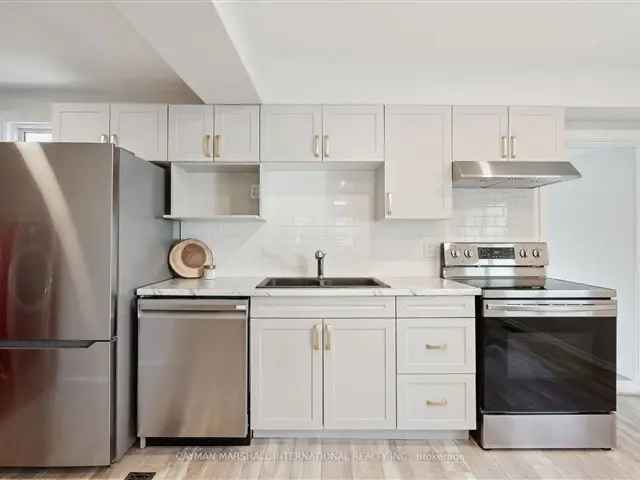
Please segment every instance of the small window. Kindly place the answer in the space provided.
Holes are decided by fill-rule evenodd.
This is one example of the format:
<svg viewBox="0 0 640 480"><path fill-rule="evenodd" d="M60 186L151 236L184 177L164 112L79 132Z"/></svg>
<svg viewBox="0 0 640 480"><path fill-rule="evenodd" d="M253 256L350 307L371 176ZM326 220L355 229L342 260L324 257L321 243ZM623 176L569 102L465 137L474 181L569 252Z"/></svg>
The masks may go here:
<svg viewBox="0 0 640 480"><path fill-rule="evenodd" d="M25 142L52 142L52 133L50 129L43 129L23 128L19 128L18 131L18 141Z"/></svg>
<svg viewBox="0 0 640 480"><path fill-rule="evenodd" d="M7 128L4 140L8 141L29 142L49 142L53 141L52 128L50 123L46 122L33 122L11 121L7 123Z"/></svg>

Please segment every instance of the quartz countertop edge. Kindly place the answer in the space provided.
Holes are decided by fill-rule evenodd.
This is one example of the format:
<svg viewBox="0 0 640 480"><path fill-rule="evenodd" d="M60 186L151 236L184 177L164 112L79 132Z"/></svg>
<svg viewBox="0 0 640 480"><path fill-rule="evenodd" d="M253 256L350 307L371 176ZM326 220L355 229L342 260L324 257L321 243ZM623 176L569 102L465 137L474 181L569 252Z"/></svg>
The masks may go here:
<svg viewBox="0 0 640 480"><path fill-rule="evenodd" d="M279 288L275 289L255 288L265 277L220 277L213 280L195 279L172 279L148 285L137 289L137 295L147 297L151 296L202 297L287 297L295 296L306 297L369 296L473 296L481 294L481 290L450 280L427 276L423 277L375 277L387 284L391 288Z"/></svg>

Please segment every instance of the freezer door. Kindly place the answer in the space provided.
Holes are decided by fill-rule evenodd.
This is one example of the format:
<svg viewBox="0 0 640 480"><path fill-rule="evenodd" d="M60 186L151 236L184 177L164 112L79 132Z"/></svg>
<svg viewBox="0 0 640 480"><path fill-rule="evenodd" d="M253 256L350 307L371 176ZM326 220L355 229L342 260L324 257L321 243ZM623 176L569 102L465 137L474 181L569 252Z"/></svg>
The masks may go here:
<svg viewBox="0 0 640 480"><path fill-rule="evenodd" d="M116 280L116 268L112 267L116 252L113 232L117 213L114 207L114 169L116 165L113 145L77 144L0 143L0 340L66 339L109 340L115 333L112 303Z"/></svg>
<svg viewBox="0 0 640 480"><path fill-rule="evenodd" d="M80 466L109 465L111 458L111 426L110 395L112 350L113 342L59 342L51 344L40 343L2 342L0 349L0 467L29 466Z"/></svg>

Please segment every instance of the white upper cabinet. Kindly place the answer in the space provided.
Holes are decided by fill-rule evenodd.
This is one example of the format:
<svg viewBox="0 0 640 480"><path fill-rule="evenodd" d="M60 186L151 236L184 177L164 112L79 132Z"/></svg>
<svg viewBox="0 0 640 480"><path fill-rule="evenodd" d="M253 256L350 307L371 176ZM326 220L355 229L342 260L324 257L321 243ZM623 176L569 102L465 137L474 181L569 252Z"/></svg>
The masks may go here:
<svg viewBox="0 0 640 480"><path fill-rule="evenodd" d="M361 161L384 161L384 107L380 105L332 105L323 107L323 156L325 161L340 161L344 162Z"/></svg>
<svg viewBox="0 0 640 480"><path fill-rule="evenodd" d="M360 319L325 319L324 354L324 421L325 429L374 429L396 429L396 382L395 359L395 319Z"/></svg>
<svg viewBox="0 0 640 480"><path fill-rule="evenodd" d="M386 151L385 174L385 218L400 219L436 219L450 217L452 198L451 162L451 107L406 105L407 106L387 106L385 118Z"/></svg>
<svg viewBox="0 0 640 480"><path fill-rule="evenodd" d="M560 107L461 107L453 106L453 161L479 161L518 160L529 161L544 160L548 161L559 160L565 158L564 135L564 109Z"/></svg>
<svg viewBox="0 0 640 480"><path fill-rule="evenodd" d="M453 158L457 161L485 161L508 160L508 144L509 130L508 107L477 107L453 106Z"/></svg>
<svg viewBox="0 0 640 480"><path fill-rule="evenodd" d="M323 429L322 409L322 319L298 319L252 318L251 349L251 428L266 430Z"/></svg>
<svg viewBox="0 0 640 480"><path fill-rule="evenodd" d="M261 162L313 162L322 160L322 108L318 105L263 105L261 109Z"/></svg>
<svg viewBox="0 0 640 480"><path fill-rule="evenodd" d="M168 144L169 156L169 161L213 161L213 133L214 107L210 105L169 105L169 140Z"/></svg>
<svg viewBox="0 0 640 480"><path fill-rule="evenodd" d="M62 104L54 104L52 108L53 136L53 141L62 142L94 142L107 143L110 131L109 120L109 104L101 103L89 104L91 103L66 103Z"/></svg>
<svg viewBox="0 0 640 480"><path fill-rule="evenodd" d="M259 143L260 134L259 129L260 118L259 105L215 105L214 136L214 145L213 149L215 161L224 162L258 163L260 158Z"/></svg>
<svg viewBox="0 0 640 480"><path fill-rule="evenodd" d="M167 104L126 104L112 104L110 119L110 141L131 151L140 158L151 161L167 161Z"/></svg>
<svg viewBox="0 0 640 480"><path fill-rule="evenodd" d="M510 159L528 161L549 161L563 159L565 155L564 120L564 109L560 107L509 107L510 148Z"/></svg>

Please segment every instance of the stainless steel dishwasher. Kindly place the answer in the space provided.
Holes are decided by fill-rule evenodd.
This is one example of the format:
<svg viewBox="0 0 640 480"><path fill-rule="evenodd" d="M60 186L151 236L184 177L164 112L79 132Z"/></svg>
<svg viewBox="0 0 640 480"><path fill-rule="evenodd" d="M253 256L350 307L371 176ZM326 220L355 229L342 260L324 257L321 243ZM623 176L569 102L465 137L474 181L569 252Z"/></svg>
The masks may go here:
<svg viewBox="0 0 640 480"><path fill-rule="evenodd" d="M138 411L138 434L141 446L145 446L147 438L248 438L248 299L174 299L146 298L139 300Z"/></svg>

